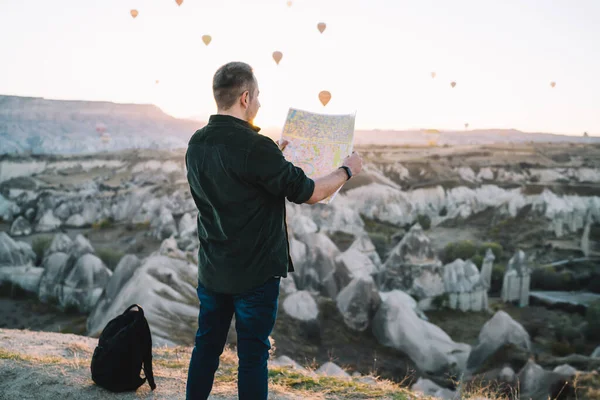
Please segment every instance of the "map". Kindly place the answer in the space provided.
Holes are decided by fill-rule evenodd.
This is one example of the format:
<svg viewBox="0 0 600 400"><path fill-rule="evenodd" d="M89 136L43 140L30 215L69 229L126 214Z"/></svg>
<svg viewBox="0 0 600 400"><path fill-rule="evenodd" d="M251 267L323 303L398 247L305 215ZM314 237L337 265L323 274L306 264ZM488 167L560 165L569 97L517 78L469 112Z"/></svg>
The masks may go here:
<svg viewBox="0 0 600 400"><path fill-rule="evenodd" d="M342 165L344 158L352 154L354 136L355 114L341 115L333 115L321 114L290 108L282 134L282 139L289 142L283 153L286 159L302 169L309 178L316 179L329 174ZM332 202L339 190L319 203L327 204Z"/></svg>

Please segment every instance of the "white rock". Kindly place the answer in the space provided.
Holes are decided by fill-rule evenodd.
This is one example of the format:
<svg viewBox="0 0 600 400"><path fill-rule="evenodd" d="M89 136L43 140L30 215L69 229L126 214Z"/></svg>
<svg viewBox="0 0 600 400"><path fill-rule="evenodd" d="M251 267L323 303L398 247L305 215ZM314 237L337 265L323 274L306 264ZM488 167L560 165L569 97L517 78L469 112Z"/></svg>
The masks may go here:
<svg viewBox="0 0 600 400"><path fill-rule="evenodd" d="M480 283L480 275L478 269L470 260L464 261L462 259L458 259L444 266L444 276L443 274L445 289L447 293L458 293L471 292L477 290L476 286Z"/></svg>
<svg viewBox="0 0 600 400"><path fill-rule="evenodd" d="M43 215L39 221L36 227L36 232L50 232L56 229L62 225L62 221L54 216L52 210L47 210Z"/></svg>
<svg viewBox="0 0 600 400"><path fill-rule="evenodd" d="M374 245L368 235L364 234L359 236L352 244L349 249L355 250L367 256L378 269L382 264L380 257Z"/></svg>
<svg viewBox="0 0 600 400"><path fill-rule="evenodd" d="M10 229L10 235L14 237L19 236L27 236L31 234L32 230L31 223L30 225L29 221L22 216L18 216L13 222Z"/></svg>
<svg viewBox="0 0 600 400"><path fill-rule="evenodd" d="M380 288L387 290L400 289L421 299L435 297L444 293L444 285L442 275L442 263L435 255L430 240L424 233L419 224L415 224L391 252L382 269L382 273L379 279Z"/></svg>
<svg viewBox="0 0 600 400"><path fill-rule="evenodd" d="M197 223L190 213L185 213L181 218L179 222L179 236L183 237L188 236L197 236Z"/></svg>
<svg viewBox="0 0 600 400"><path fill-rule="evenodd" d="M137 269L141 266L141 262L137 256L130 254L128 254L122 257L110 278L110 279L100 300L109 303L109 304L116 299L120 291L134 274Z"/></svg>
<svg viewBox="0 0 600 400"><path fill-rule="evenodd" d="M350 248L336 258L337 268L335 273L340 287L344 287L355 278L362 277L369 277L376 274L378 270L369 257L355 249Z"/></svg>
<svg viewBox="0 0 600 400"><path fill-rule="evenodd" d="M88 223L81 214L77 213L70 216L65 223L65 226L79 228L88 225Z"/></svg>
<svg viewBox="0 0 600 400"><path fill-rule="evenodd" d="M283 310L291 317L300 321L313 321L317 319L319 312L317 304L309 292L305 291L298 291L286 297L283 303Z"/></svg>
<svg viewBox="0 0 600 400"><path fill-rule="evenodd" d="M284 293L289 294L293 293L297 291L297 289L292 273L288 273L288 276L284 278L281 278L280 283L280 290Z"/></svg>
<svg viewBox="0 0 600 400"><path fill-rule="evenodd" d="M468 364L469 369L474 369L481 365L490 356L499 348L505 344L512 344L531 351L531 343L529 335L522 325L515 321L505 311L498 311L492 318L485 323L480 332L478 345L473 349L469 357Z"/></svg>
<svg viewBox="0 0 600 400"><path fill-rule="evenodd" d="M47 257L52 254L57 252L66 253L70 253L72 248L74 244L73 242L69 237L69 236L63 233L59 233L54 235L53 239L50 245L46 250L43 257Z"/></svg>
<svg viewBox="0 0 600 400"><path fill-rule="evenodd" d="M567 364L563 364L554 368L553 372L558 373L558 374L570 377L576 375L578 372L578 370L571 366Z"/></svg>
<svg viewBox="0 0 600 400"><path fill-rule="evenodd" d="M6 221L12 221L15 215L16 215L21 211L17 204L7 199L0 194L0 218ZM2 173L0 170L0 174Z"/></svg>
<svg viewBox="0 0 600 400"><path fill-rule="evenodd" d="M360 332L364 331L369 327L370 321L375 313L381 302L375 283L370 276L361 276L353 279L338 295L336 301L337 307L343 317L345 324L352 329Z"/></svg>
<svg viewBox="0 0 600 400"><path fill-rule="evenodd" d="M434 396L438 390L443 389L438 385L430 380L419 377L416 383L411 386L411 390L415 392L419 392L424 394L428 396Z"/></svg>
<svg viewBox="0 0 600 400"><path fill-rule="evenodd" d="M340 251L327 235L320 233L305 234L301 239L306 245L307 253L305 259L296 265L294 255L299 249L292 249L292 258L295 268L294 276L298 290L306 290L332 298L338 295L338 289L334 274L336 270L335 259L340 255Z"/></svg>
<svg viewBox="0 0 600 400"><path fill-rule="evenodd" d="M92 254L86 254L79 258L65 280L59 293L58 298L60 306L64 309L74 307L80 311L86 313L92 311L109 280L112 273L99 258Z"/></svg>
<svg viewBox="0 0 600 400"><path fill-rule="evenodd" d="M118 296L111 302L98 303L88 319L87 326L89 336L98 336L109 321L121 313L132 304L138 304L142 306L149 324L155 346L189 343L196 333L199 304L195 284L197 280L197 266L185 261L163 256L153 253L136 270L133 275L120 290Z"/></svg>
<svg viewBox="0 0 600 400"><path fill-rule="evenodd" d="M303 235L311 233L315 233L318 231L318 227L313 220L303 215L299 215L291 220L290 225L292 232L296 237L300 237Z"/></svg>
<svg viewBox="0 0 600 400"><path fill-rule="evenodd" d="M60 252L55 252L44 258L42 265L43 269L43 273L40 282L38 292L38 297L42 303L58 302L58 297L64 280L73 267L75 261L74 259L70 259L68 254Z"/></svg>
<svg viewBox="0 0 600 400"><path fill-rule="evenodd" d="M458 373L464 370L470 350L470 345L454 342L441 328L419 318L412 307L400 298L396 296L382 296L382 303L372 322L374 335L382 345L396 348L409 356L421 371L431 373L440 373L451 371Z"/></svg>
<svg viewBox="0 0 600 400"><path fill-rule="evenodd" d="M320 375L329 376L345 379L350 379L350 375L337 365L332 362L326 362L315 372Z"/></svg>
<svg viewBox="0 0 600 400"><path fill-rule="evenodd" d="M476 178L480 181L485 180L490 181L494 180L494 172L488 167L483 167L485 168L481 168Z"/></svg>
<svg viewBox="0 0 600 400"><path fill-rule="evenodd" d="M0 232L0 267L10 267L27 265L31 265L34 260L35 260L36 256L31 247L28 243L13 240L9 235L4 232Z"/></svg>
<svg viewBox="0 0 600 400"><path fill-rule="evenodd" d="M284 355L273 359L269 359L268 364L269 362L269 367L285 367L291 369L297 370L303 372L309 372L298 363L289 357Z"/></svg>
<svg viewBox="0 0 600 400"><path fill-rule="evenodd" d="M26 265L22 266L0 267L0 286L3 284L9 284L20 288L25 291L32 293L37 293L41 277L43 272L43 268L34 267L30 265Z"/></svg>
<svg viewBox="0 0 600 400"><path fill-rule="evenodd" d="M600 358L600 346L598 346L592 353L590 356L590 357L595 358Z"/></svg>
<svg viewBox="0 0 600 400"><path fill-rule="evenodd" d="M70 253L76 258L78 259L82 256L86 254L95 254L95 250L88 239L81 234L77 234L70 249Z"/></svg>
<svg viewBox="0 0 600 400"><path fill-rule="evenodd" d="M491 287L491 280L493 268L493 264L495 259L495 257L491 249L489 247L486 252L483 264L481 268L481 283L486 290L489 290Z"/></svg>
<svg viewBox="0 0 600 400"><path fill-rule="evenodd" d="M165 207L160 209L160 213L158 217L152 220L151 225L151 235L157 239L162 240L170 237L177 234L177 228L172 213Z"/></svg>

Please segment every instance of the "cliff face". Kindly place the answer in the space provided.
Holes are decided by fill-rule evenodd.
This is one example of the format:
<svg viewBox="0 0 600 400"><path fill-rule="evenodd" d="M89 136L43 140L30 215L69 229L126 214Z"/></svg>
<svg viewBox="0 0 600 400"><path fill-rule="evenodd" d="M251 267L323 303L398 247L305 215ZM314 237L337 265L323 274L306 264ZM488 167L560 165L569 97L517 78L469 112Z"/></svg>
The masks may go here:
<svg viewBox="0 0 600 400"><path fill-rule="evenodd" d="M107 102L50 100L39 98L8 96L0 96L0 153L67 154L87 153L101 151L112 151L133 148L171 149L185 147L189 138L199 128L203 126L201 122L177 119L166 114L154 105L136 104L119 104Z"/></svg>

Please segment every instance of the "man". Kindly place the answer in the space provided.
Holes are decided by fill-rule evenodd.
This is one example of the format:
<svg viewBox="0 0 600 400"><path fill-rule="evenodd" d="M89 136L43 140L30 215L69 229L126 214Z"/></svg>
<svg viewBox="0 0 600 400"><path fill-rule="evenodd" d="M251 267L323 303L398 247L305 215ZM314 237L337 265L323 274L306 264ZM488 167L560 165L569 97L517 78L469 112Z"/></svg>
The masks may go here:
<svg viewBox="0 0 600 400"><path fill-rule="evenodd" d="M200 244L198 255L198 295L200 302L199 323L189 367L187 386L187 399L208 399L233 315L235 314L239 363L238 374L238 398L255 400L268 399L268 377L267 362L271 348L269 338L276 320L280 279L294 270L290 256L285 217L285 199L297 203L315 204L333 194L351 175L360 173L363 163L357 152L344 160L344 166L324 177L314 180L308 178L301 169L286 161L279 146L269 138L258 133L260 128L254 126L253 121L260 107L258 85L250 66L240 62L231 62L218 69L213 77L213 92L218 110L205 127L197 131L190 139L186 155L187 176L191 192L198 210L198 233Z"/></svg>

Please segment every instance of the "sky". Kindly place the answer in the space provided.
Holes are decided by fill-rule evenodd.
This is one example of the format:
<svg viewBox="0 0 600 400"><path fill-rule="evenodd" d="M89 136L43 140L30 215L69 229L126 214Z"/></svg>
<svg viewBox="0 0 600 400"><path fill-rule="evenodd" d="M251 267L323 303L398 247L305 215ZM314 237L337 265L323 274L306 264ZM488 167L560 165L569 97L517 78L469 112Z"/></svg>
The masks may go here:
<svg viewBox="0 0 600 400"><path fill-rule="evenodd" d="M512 128L533 132L600 135L600 1L596 0L324 0L293 0L290 8L284 0L184 0L180 7L172 0L0 0L0 94L65 99L100 100L127 103L153 103L172 116L205 118L216 112L211 86L215 69L229 61L244 61L253 66L259 83L261 107L255 123L263 128L282 127L289 107L329 114L356 113L356 129L463 129L466 122L470 129ZM318 102L318 92L328 90L333 96L327 107ZM282 51L283 57L278 66L272 58L273 51ZM210 33L212 41L207 47L200 37ZM322 35L316 27L320 21L328 24ZM137 8L139 15L134 20L129 10Z"/></svg>

